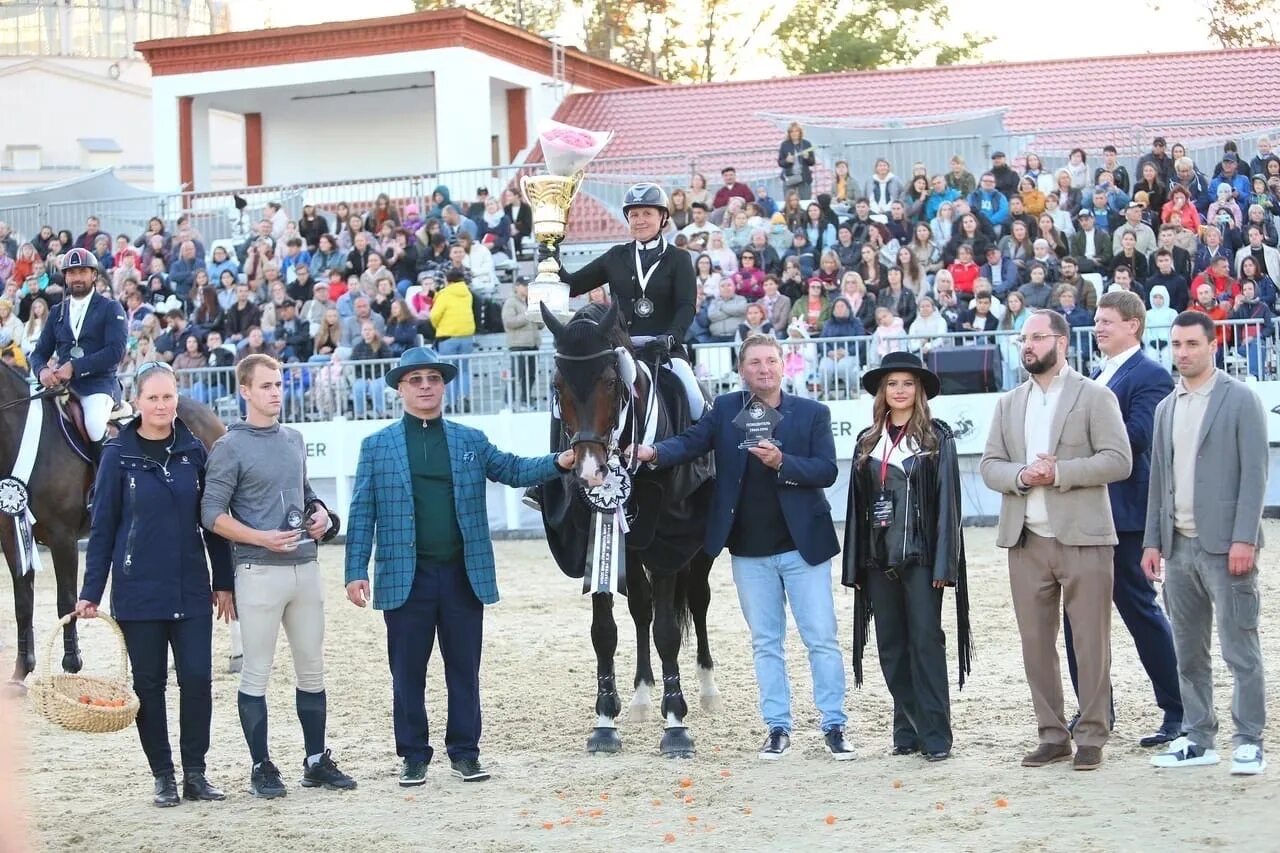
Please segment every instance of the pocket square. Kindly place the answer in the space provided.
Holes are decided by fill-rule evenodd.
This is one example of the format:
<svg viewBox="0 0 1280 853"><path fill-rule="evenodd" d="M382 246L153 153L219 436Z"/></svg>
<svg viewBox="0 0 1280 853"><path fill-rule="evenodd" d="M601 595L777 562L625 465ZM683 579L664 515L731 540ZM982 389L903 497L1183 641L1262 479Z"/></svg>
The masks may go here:
<svg viewBox="0 0 1280 853"><path fill-rule="evenodd" d="M472 463L476 461L476 453L473 451L465 451L463 455L463 462L468 463Z"/></svg>

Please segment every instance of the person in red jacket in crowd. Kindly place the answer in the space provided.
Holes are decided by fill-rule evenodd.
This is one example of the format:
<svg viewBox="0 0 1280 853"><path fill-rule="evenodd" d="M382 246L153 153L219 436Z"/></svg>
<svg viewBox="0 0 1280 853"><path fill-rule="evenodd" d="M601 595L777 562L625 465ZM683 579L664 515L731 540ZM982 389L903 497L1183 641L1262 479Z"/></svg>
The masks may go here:
<svg viewBox="0 0 1280 853"><path fill-rule="evenodd" d="M962 244L958 247L956 260L947 268L953 278L956 294L966 301L971 300L974 292L974 284L980 273L980 269L973 259L973 249L967 244Z"/></svg>
<svg viewBox="0 0 1280 853"><path fill-rule="evenodd" d="M1174 184L1170 192L1169 200L1162 206L1160 223L1179 222L1184 228L1198 233L1202 220L1193 200L1188 190L1180 184Z"/></svg>
<svg viewBox="0 0 1280 853"><path fill-rule="evenodd" d="M1230 276L1230 262L1226 257L1217 256L1207 269L1193 279L1191 285L1191 292L1198 295L1199 285L1206 284L1213 288L1214 299L1226 295L1230 301L1234 302L1235 298L1240 292L1240 284Z"/></svg>
<svg viewBox="0 0 1280 853"><path fill-rule="evenodd" d="M1231 339L1229 328L1219 323L1228 318L1234 297L1224 294L1216 297L1211 283L1203 283L1194 288L1196 299L1188 308L1189 311L1194 311L1206 314L1216 324L1216 335L1219 348L1218 353L1219 367L1222 367L1221 361L1226 347L1230 345Z"/></svg>
<svg viewBox="0 0 1280 853"><path fill-rule="evenodd" d="M736 197L742 198L745 203L750 203L756 200L749 185L736 183L736 169L732 167L726 167L721 171L724 184L715 194L712 207L717 210L728 206L729 198Z"/></svg>

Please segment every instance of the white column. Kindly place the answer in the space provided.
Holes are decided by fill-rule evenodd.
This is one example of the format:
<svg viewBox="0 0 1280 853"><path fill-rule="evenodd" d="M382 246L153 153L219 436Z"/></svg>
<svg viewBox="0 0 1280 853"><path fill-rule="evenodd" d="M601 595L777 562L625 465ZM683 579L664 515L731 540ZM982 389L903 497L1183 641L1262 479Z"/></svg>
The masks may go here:
<svg viewBox="0 0 1280 853"><path fill-rule="evenodd" d="M179 140L179 107L177 94L162 84L161 78L153 78L152 112L153 132L153 185L156 190L166 192L178 189L181 183Z"/></svg>
<svg viewBox="0 0 1280 853"><path fill-rule="evenodd" d="M193 189L197 191L206 191L211 189L211 152L209 122L209 109L204 98L196 97L192 106L192 143Z"/></svg>
<svg viewBox="0 0 1280 853"><path fill-rule="evenodd" d="M490 111L490 78L468 63L446 62L434 71L434 85L437 167L441 173L488 166L491 161L491 145L492 125ZM475 187L455 188L454 193L464 198Z"/></svg>

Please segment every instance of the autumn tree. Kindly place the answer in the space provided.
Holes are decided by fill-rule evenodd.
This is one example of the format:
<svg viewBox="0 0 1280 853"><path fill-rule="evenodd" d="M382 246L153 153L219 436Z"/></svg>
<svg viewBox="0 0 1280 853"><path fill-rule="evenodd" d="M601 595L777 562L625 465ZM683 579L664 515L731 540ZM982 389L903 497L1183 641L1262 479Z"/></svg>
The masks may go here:
<svg viewBox="0 0 1280 853"><path fill-rule="evenodd" d="M832 72L914 64L924 55L940 66L978 57L981 48L990 41L990 37L952 31L949 12L945 0L797 0L774 32L779 57L790 72L801 74Z"/></svg>
<svg viewBox="0 0 1280 853"><path fill-rule="evenodd" d="M1277 44L1274 22L1280 14L1280 3L1275 0L1206 0L1204 19L1211 37L1217 40L1223 48L1233 48Z"/></svg>
<svg viewBox="0 0 1280 853"><path fill-rule="evenodd" d="M564 0L479 0L466 4L453 0L412 0L416 11L428 11L465 6L480 14L538 35L555 30L565 7Z"/></svg>

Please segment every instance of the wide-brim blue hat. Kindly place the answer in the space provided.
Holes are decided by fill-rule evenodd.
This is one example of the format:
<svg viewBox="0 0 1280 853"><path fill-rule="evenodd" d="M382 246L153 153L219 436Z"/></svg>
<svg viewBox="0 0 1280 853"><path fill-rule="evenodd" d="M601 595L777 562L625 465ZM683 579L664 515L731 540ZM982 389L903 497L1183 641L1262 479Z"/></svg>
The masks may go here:
<svg viewBox="0 0 1280 853"><path fill-rule="evenodd" d="M398 385L401 379L406 373L420 369L434 369L440 372L446 384L456 378L458 370L455 365L443 362L433 348L424 346L417 346L407 350L402 354L399 364L385 375L387 385L394 388Z"/></svg>

